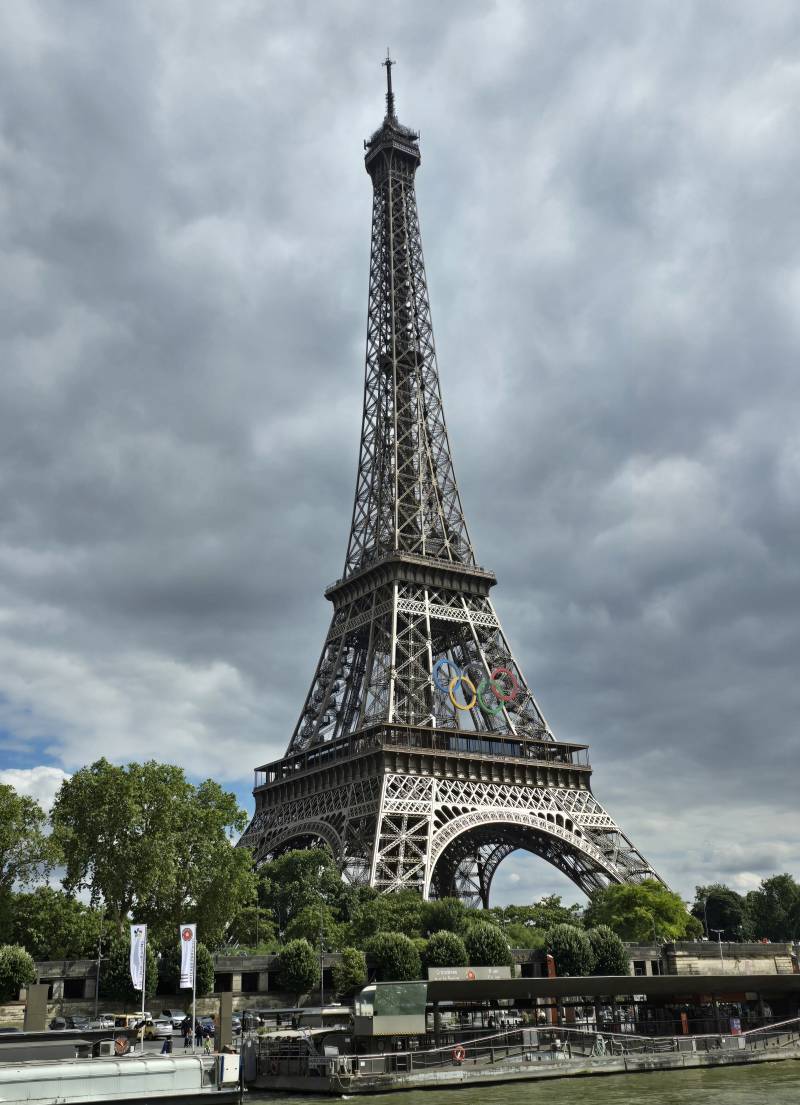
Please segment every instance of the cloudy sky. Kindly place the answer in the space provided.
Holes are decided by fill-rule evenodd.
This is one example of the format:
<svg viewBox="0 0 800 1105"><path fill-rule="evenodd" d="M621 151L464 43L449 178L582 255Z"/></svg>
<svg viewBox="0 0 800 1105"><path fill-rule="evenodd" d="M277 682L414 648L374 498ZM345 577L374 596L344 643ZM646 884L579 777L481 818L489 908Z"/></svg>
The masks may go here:
<svg viewBox="0 0 800 1105"><path fill-rule="evenodd" d="M444 396L458 478L479 560L499 575L493 599L529 681L558 737L591 743L595 792L670 884L688 896L697 882L721 879L744 891L775 870L800 874L797 803L800 630L800 215L800 10L792 0L649 0L405 3L399 15L366 2L3 0L0 20L0 778L48 801L63 775L94 759L165 759L227 783L249 808L253 767L284 752L331 616L321 591L342 569L351 509L361 412L371 193L361 143L383 117L382 55L391 43L399 119L422 132L418 195ZM518 852L498 872L494 901L526 900L551 891L581 898L558 872Z"/></svg>

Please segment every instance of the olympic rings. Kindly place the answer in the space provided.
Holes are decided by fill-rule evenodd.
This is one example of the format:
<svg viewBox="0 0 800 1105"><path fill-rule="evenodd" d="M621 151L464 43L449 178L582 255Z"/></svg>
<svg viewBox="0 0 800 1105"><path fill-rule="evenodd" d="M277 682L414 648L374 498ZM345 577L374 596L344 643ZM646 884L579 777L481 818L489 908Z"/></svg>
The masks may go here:
<svg viewBox="0 0 800 1105"><path fill-rule="evenodd" d="M458 1045L452 1049L452 1058L456 1063L460 1063L464 1061L466 1053L464 1048L462 1045Z"/></svg>
<svg viewBox="0 0 800 1105"><path fill-rule="evenodd" d="M485 712L492 716L499 714L503 709L503 704L512 701L518 695L520 687L518 678L510 668L502 666L496 667L487 680L478 661L469 661L463 669L446 657L438 659L433 668L432 675L435 686L442 694L448 694L452 704L456 709L467 712L472 710L477 704ZM462 690L463 703L455 696L459 686ZM442 673L446 669L447 684L442 682ZM506 677L508 689L500 679L501 676ZM466 674L476 669L479 674L471 676ZM490 699L494 695L495 703Z"/></svg>

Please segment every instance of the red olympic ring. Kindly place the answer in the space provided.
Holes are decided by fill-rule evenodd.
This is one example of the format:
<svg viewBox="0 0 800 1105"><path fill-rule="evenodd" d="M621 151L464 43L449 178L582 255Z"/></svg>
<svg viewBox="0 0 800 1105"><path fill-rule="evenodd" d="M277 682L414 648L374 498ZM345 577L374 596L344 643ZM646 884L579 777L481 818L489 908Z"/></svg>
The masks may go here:
<svg viewBox="0 0 800 1105"><path fill-rule="evenodd" d="M463 1062L466 1054L463 1046L459 1045L453 1048L452 1055L454 1061L458 1063Z"/></svg>
<svg viewBox="0 0 800 1105"><path fill-rule="evenodd" d="M508 676L512 684L512 688L507 695L500 694L497 690L493 690L497 698L502 702L512 701L516 696L519 691L519 683L514 673L509 669L505 667L497 667L492 671L491 676L492 681L497 680L498 675L503 674Z"/></svg>

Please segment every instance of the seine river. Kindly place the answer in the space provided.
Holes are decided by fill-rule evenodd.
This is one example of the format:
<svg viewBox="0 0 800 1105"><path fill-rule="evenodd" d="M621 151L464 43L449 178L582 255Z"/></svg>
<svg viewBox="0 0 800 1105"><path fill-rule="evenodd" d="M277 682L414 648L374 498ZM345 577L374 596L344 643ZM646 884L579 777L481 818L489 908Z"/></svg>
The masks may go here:
<svg viewBox="0 0 800 1105"><path fill-rule="evenodd" d="M455 1105L454 1093L460 1093L463 1105L466 1096L479 1105L797 1105L800 1100L800 1060L761 1064L752 1067L652 1073L559 1080L535 1083L513 1083L488 1087L422 1091L380 1096L357 1096L351 1099L359 1102L401 1105ZM296 1096L281 1098L273 1094L247 1094L244 1100L269 1102L273 1105L319 1105L323 1099Z"/></svg>

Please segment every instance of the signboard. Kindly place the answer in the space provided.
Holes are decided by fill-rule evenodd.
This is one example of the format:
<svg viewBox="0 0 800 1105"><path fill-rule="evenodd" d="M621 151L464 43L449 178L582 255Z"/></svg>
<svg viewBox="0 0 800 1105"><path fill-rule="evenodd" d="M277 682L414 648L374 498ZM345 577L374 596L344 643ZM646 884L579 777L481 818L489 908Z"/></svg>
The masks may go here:
<svg viewBox="0 0 800 1105"><path fill-rule="evenodd" d="M502 980L511 978L511 966L490 966L476 967L428 967L428 981L465 981L488 980Z"/></svg>
<svg viewBox="0 0 800 1105"><path fill-rule="evenodd" d="M731 1035L737 1036L741 1035L741 1019L738 1017L730 1017L730 1031Z"/></svg>

